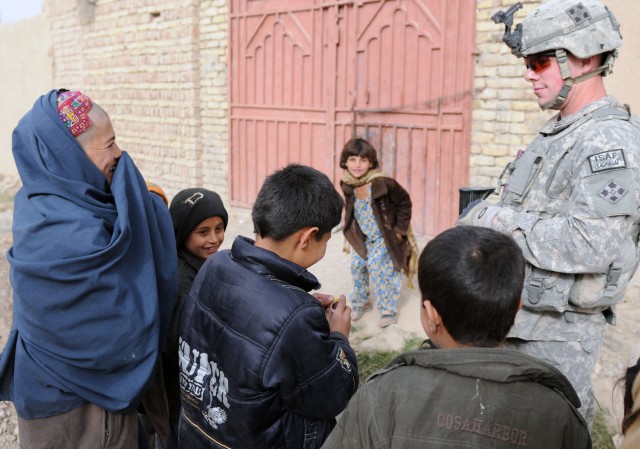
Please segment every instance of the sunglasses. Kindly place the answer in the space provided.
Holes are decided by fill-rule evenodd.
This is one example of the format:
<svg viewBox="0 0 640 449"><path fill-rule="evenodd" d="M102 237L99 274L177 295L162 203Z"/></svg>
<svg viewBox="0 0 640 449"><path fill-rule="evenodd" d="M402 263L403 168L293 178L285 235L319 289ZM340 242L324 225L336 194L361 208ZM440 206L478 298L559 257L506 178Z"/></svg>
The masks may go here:
<svg viewBox="0 0 640 449"><path fill-rule="evenodd" d="M524 58L525 65L528 70L532 70L536 73L540 73L545 70L550 66L551 62L551 58L555 58L555 51L545 52L532 55Z"/></svg>

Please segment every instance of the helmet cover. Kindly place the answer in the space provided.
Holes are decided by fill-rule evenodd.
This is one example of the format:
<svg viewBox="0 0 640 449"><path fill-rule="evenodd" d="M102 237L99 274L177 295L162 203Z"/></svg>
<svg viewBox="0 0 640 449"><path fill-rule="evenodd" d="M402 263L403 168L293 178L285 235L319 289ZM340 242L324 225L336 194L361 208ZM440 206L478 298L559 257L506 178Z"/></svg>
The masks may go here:
<svg viewBox="0 0 640 449"><path fill-rule="evenodd" d="M516 29L520 29L520 45L512 49L514 54L519 57L524 57L534 54L552 50L564 49L579 58L587 58L591 56L609 52L621 46L622 40L619 24L609 9L599 0L550 0L531 11Z"/></svg>

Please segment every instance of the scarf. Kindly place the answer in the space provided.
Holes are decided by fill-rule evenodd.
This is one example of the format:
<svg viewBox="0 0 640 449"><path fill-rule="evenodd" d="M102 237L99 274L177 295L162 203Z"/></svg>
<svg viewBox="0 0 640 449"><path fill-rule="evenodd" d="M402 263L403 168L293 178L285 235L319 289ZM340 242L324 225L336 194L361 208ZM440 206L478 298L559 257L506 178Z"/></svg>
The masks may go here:
<svg viewBox="0 0 640 449"><path fill-rule="evenodd" d="M413 280L414 277L417 273L419 254L415 237L411 224L409 224L407 231L407 238L410 250L408 261L403 268L403 272L407 279L409 288L414 289L415 287ZM381 169L371 169L364 175L359 178L356 178L351 175L348 170L344 170L342 180L345 183L355 188L365 185L377 178L383 177L387 177ZM347 254L351 252L351 247L345 238L344 242L343 251Z"/></svg>
<svg viewBox="0 0 640 449"><path fill-rule="evenodd" d="M356 188L369 183L374 179L382 177L387 177L382 170L378 169L371 169L364 175L359 178L356 178L351 175L348 170L344 170L343 174L342 181L351 186Z"/></svg>
<svg viewBox="0 0 640 449"><path fill-rule="evenodd" d="M13 245L8 254L14 297L14 326L0 363L0 399L12 399L21 417L29 419L63 413L84 402L89 402L111 411L124 412L134 409L152 376L177 293L177 258L171 219L167 207L158 196L149 193L143 178L126 152L119 160L110 187L101 172L86 156L74 137L57 116L56 91L39 98L13 132L13 153L23 185L14 200Z"/></svg>

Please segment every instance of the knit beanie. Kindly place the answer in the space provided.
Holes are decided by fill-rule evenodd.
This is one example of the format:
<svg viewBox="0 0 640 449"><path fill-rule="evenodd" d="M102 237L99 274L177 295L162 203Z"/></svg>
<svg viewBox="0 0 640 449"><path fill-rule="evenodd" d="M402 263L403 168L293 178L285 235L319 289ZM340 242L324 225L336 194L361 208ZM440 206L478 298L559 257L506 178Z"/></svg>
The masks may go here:
<svg viewBox="0 0 640 449"><path fill-rule="evenodd" d="M222 218L225 230L226 230L228 219L228 215L226 210L219 195L212 191L201 188L190 188L178 192L172 200L169 208L173 223L177 248L181 248L191 232L195 229L197 225L207 218L218 216Z"/></svg>

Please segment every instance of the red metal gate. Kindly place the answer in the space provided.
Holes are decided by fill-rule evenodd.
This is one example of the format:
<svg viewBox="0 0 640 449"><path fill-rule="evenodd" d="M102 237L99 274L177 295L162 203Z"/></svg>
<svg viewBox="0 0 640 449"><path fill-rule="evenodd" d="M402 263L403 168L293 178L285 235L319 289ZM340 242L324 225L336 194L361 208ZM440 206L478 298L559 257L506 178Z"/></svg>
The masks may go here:
<svg viewBox="0 0 640 449"><path fill-rule="evenodd" d="M458 187L466 184L468 179L469 146L475 24L475 0L368 0L333 2L317 0L230 0L230 199L234 205L250 206L265 176L290 162L308 164L332 176L336 184L342 173L337 161L343 144L354 134L367 138L378 148L382 169L408 189L414 204L413 225L419 233L433 235L453 224L457 213Z"/></svg>

